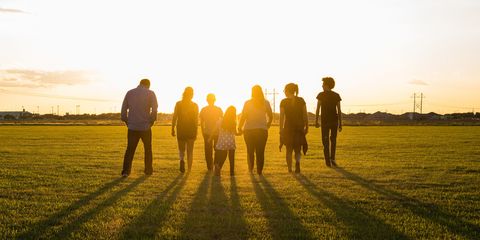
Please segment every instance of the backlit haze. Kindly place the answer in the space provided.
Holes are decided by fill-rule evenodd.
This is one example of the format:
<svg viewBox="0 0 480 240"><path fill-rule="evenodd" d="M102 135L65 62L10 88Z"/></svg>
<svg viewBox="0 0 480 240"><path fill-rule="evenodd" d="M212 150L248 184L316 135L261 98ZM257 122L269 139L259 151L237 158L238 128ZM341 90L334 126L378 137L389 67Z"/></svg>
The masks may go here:
<svg viewBox="0 0 480 240"><path fill-rule="evenodd" d="M175 101L179 100L184 87L191 86L196 90L194 99L201 107L206 104L205 97L209 92L216 93L218 106L236 105L239 109L249 97L251 87L257 83L270 91L275 88L281 94L277 95L277 112L284 85L290 82L299 83L300 95L306 99L309 112L314 111L316 94L321 90L321 77L332 76L338 81L335 90L341 94L344 113L386 111L397 114L413 110L413 93L425 93L423 111L440 113L457 112L468 112L480 107L480 2L474 0L322 1L137 1L46 0L36 1L0 0L0 111L20 111L23 105L27 111L45 113L57 112L57 104L62 116L65 112L76 113L75 105L80 105L81 113L119 112L125 92L137 86L141 78L149 78L157 95L160 112L172 112ZM268 99L273 103L271 94Z"/></svg>

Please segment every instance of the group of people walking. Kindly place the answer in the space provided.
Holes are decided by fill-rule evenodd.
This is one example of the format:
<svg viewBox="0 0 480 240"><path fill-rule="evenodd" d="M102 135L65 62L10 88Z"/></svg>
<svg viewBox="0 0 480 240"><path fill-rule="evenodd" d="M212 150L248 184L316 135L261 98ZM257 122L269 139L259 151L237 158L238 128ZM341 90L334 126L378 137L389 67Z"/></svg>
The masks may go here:
<svg viewBox="0 0 480 240"><path fill-rule="evenodd" d="M198 131L198 126L200 126L204 141L205 160L208 171L213 171L215 175L220 175L223 165L228 157L230 165L230 175L234 176L236 142L234 137L243 135L247 150L247 161L249 173L253 173L255 166L257 174L262 175L265 161L265 149L268 137L268 132L273 120L273 115L270 103L265 99L263 91L259 85L254 85L252 89L251 98L245 102L237 125L237 112L235 106L229 106L224 113L221 108L215 106L216 99L214 94L208 94L206 98L208 105L199 111L198 105L192 101L194 94L193 88L186 86L181 100L176 103L173 115L171 129L171 135L177 138L179 157L179 170L183 173L191 170L193 161L193 150ZM139 141L143 141L145 152L145 174L150 176L153 172L152 161L152 135L151 128L156 120L158 103L154 92L150 90L150 80L142 79L138 87L127 92L122 105L121 118L128 127L128 141L123 164L122 176L127 178L131 171L133 157ZM280 104L280 150L285 146L288 172L292 172L293 154L295 159L295 172L300 174L300 163L302 151L305 155L309 147L306 138L309 128L308 117L305 100L298 96L299 89L297 84L289 83L284 88L285 97ZM337 131L342 131L340 99L339 94L332 91L335 85L334 79L330 77L322 78L323 84L323 91L318 94L315 124L317 128L321 126L325 160L327 167L336 166L335 155Z"/></svg>

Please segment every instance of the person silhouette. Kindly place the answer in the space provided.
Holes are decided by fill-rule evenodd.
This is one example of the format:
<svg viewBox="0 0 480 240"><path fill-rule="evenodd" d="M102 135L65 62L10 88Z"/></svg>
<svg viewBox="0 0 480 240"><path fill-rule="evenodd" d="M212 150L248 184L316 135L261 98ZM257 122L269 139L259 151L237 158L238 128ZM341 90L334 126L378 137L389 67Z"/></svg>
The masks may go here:
<svg viewBox="0 0 480 240"><path fill-rule="evenodd" d="M252 86L252 95L251 99L245 102L242 112L238 128L238 132L244 134L244 138L247 148L247 159L249 172L252 173L255 161L255 154L256 156L257 174L262 175L264 164L264 158L265 148L268 137L268 130L270 127L273 120L273 113L269 102L264 98L264 94L261 87L258 85Z"/></svg>
<svg viewBox="0 0 480 240"><path fill-rule="evenodd" d="M320 108L321 110L321 124L322 142L324 150L324 154L326 165L329 167L334 166L336 168L337 164L335 156L336 152L337 132L342 132L342 116L341 107L340 103L341 99L340 95L332 90L335 86L335 80L330 77L325 77L322 79L323 83L322 87L324 91L319 93L317 97L318 103L317 101L316 117L315 124L317 128L321 126L318 122Z"/></svg>
<svg viewBox="0 0 480 240"><path fill-rule="evenodd" d="M230 176L234 176L234 165L236 144L235 140L235 136L239 135L237 131L236 125L237 121L236 108L230 105L227 109L222 119L218 121L216 129L218 132L218 140L215 146L215 163L214 161L215 169L215 175L219 176L221 172L221 169L228 155L230 166Z"/></svg>
<svg viewBox="0 0 480 240"><path fill-rule="evenodd" d="M215 130L217 122L222 118L223 114L222 109L214 105L216 100L215 94L208 94L206 99L208 103L208 106L204 107L200 112L199 116L200 120L200 124L204 141L205 158L208 170L211 171L213 170L213 149L217 142L218 138L218 134Z"/></svg>
<svg viewBox="0 0 480 240"><path fill-rule="evenodd" d="M185 156L185 150L187 151L188 171L190 171L192 166L193 158L193 153L194 143L196 139L197 135L198 121L198 105L192 101L194 90L190 87L186 87L183 93L182 100L176 103L172 121L171 135L177 138L179 152L180 164L180 172L185 173L185 164L184 160ZM176 127L177 132L174 131Z"/></svg>
<svg viewBox="0 0 480 240"><path fill-rule="evenodd" d="M154 92L150 90L150 81L147 79L142 79L138 87L128 91L123 101L121 111L121 120L125 122L128 128L127 140L128 139L126 152L125 152L123 165L122 176L127 178L131 172L133 158L139 141L141 139L144 145L145 157L145 168L144 173L150 176L153 172L152 159L153 161L152 146L152 133L151 128L156 120L157 116L157 111L158 105L156 96Z"/></svg>
<svg viewBox="0 0 480 240"><path fill-rule="evenodd" d="M281 101L280 106L280 133L281 143L285 144L286 148L286 159L288 171L292 173L292 153L295 152L295 172L300 174L300 170L301 148L305 154L308 148L306 137L307 132L308 134L308 118L305 100L298 96L299 89L297 84L290 83L285 86L284 91L286 98Z"/></svg>

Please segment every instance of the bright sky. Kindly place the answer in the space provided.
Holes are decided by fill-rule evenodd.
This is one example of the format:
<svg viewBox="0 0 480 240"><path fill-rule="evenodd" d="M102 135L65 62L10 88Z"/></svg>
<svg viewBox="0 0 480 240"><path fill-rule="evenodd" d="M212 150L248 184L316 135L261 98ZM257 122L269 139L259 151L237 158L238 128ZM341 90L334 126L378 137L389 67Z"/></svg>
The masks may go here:
<svg viewBox="0 0 480 240"><path fill-rule="evenodd" d="M332 76L338 81L335 90L341 94L344 112L363 112L387 111L393 113L413 111L413 92L425 94L423 112L466 112L480 107L480 0L455 0L301 1L270 1L258 0L230 1L222 0L214 1L68 0L0 0L0 111L19 110L24 105L27 111L46 113L60 109L60 114L75 113L75 106L80 105L81 113L95 113L119 111L123 97L127 90L136 87L140 79L149 77L159 102L159 112L171 112L186 85L195 88L195 101L204 107L206 93L216 93L219 106L236 105L239 109L249 97L251 87L256 83L270 91L275 89L281 93L286 83L294 82L300 85L300 95L306 99L309 111L314 111L316 94L321 90L321 77ZM277 112L279 99L284 97L282 92L277 99Z"/></svg>

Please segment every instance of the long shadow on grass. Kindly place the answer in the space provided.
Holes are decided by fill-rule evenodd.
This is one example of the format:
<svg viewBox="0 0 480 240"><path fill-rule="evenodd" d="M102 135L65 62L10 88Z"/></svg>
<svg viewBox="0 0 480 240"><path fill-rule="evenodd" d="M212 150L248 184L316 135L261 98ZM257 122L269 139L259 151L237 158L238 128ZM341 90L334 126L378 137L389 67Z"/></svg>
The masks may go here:
<svg viewBox="0 0 480 240"><path fill-rule="evenodd" d="M425 203L413 198L408 197L396 192L377 185L376 184L357 175L341 168L334 168L340 173L348 179L357 183L367 189L390 198L397 202L403 207L410 210L413 213L425 219L429 220L445 227L451 232L455 234L460 235L468 239L480 239L480 226L472 224L442 210L437 205Z"/></svg>
<svg viewBox="0 0 480 240"><path fill-rule="evenodd" d="M248 234L247 227L240 204L238 193L236 193L236 184L234 179L230 179L232 197L230 202L226 194L220 177L211 176L208 173L201 182L193 200L186 220L182 230L181 238L190 239L200 238L211 239L247 239ZM208 194L210 188L210 197Z"/></svg>
<svg viewBox="0 0 480 240"><path fill-rule="evenodd" d="M171 210L172 206L183 188L189 176L188 172L185 176L181 175L177 176L145 209L138 217L130 222L122 231L120 239L150 239L156 237L158 232L165 221L168 214Z"/></svg>
<svg viewBox="0 0 480 240"><path fill-rule="evenodd" d="M124 188L116 192L112 195L106 199L102 201L99 205L82 214L78 217L74 219L66 226L62 226L61 230L51 238L64 239L70 236L73 232L77 230L85 223L99 214L103 210L113 205L121 198L136 187L147 179L147 176L142 176L131 183Z"/></svg>
<svg viewBox="0 0 480 240"><path fill-rule="evenodd" d="M348 237L350 239L409 239L404 233L399 232L383 221L359 208L355 208L353 204L346 200L337 197L333 194L318 188L316 185L303 175L296 175L295 177L300 184L313 196L323 203L334 212L336 217L346 225Z"/></svg>
<svg viewBox="0 0 480 240"><path fill-rule="evenodd" d="M53 228L62 224L60 223L67 218L70 214L88 204L93 200L99 196L107 192L114 187L124 180L123 178L118 178L106 184L99 189L92 193L82 198L70 205L66 208L54 214L47 219L36 223L29 228L30 230L15 237L18 239L27 239L40 238L46 233Z"/></svg>
<svg viewBox="0 0 480 240"><path fill-rule="evenodd" d="M266 178L262 176L258 176L258 181L256 176L250 175L254 190L264 212L268 222L268 227L273 239L314 239L314 237L310 231L303 226L299 217L295 215L281 196L272 186Z"/></svg>

